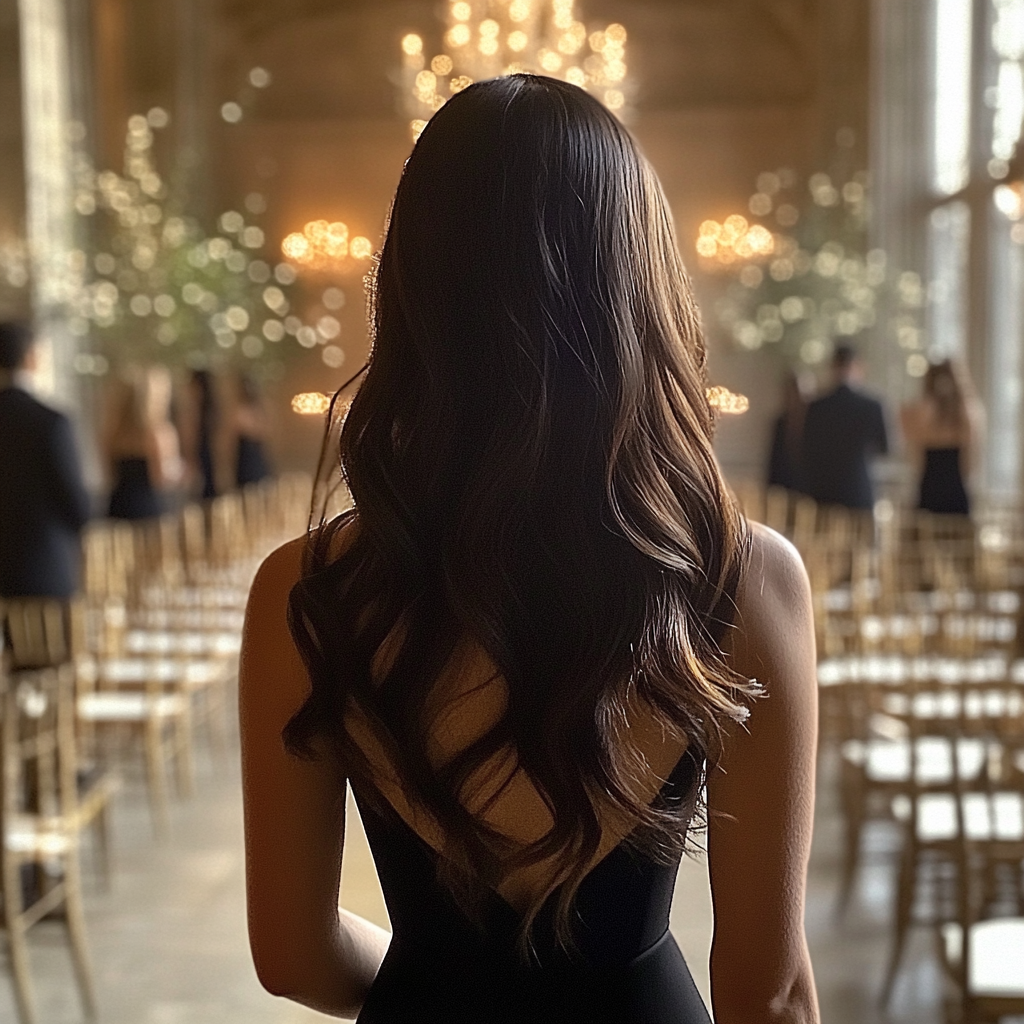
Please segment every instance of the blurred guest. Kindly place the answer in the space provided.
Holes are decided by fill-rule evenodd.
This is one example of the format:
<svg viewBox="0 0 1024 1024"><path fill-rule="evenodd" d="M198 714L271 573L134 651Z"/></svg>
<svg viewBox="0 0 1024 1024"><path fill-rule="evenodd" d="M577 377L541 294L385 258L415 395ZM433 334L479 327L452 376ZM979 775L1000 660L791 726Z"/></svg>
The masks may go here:
<svg viewBox="0 0 1024 1024"><path fill-rule="evenodd" d="M801 381L797 374L788 371L783 381L783 408L774 425L770 450L767 478L767 486L776 486L799 492L806 492L802 463L803 432L807 406Z"/></svg>
<svg viewBox="0 0 1024 1024"><path fill-rule="evenodd" d="M972 456L977 446L983 415L965 369L947 359L930 366L923 380L923 393L919 400L904 407L901 413L904 435L919 467L920 479L918 507L934 513L968 515L971 507L964 479L970 472Z"/></svg>
<svg viewBox="0 0 1024 1024"><path fill-rule="evenodd" d="M844 506L855 509L872 509L874 502L874 492L869 470L871 456L887 454L888 446L884 412L880 402L856 389L862 374L856 351L851 345L838 345L834 352L832 364L835 387L830 393L810 403L805 416L802 448L805 479L808 493L819 502Z"/></svg>
<svg viewBox="0 0 1024 1024"><path fill-rule="evenodd" d="M23 388L23 374L32 369L32 334L27 326L0 322L0 597L41 596L67 598L78 588L80 553L79 534L89 516L89 504L69 419L38 401Z"/></svg>
<svg viewBox="0 0 1024 1024"><path fill-rule="evenodd" d="M259 482L272 474L265 452L265 442L267 435L267 418L258 386L251 375L242 372L238 378L238 390L236 406L234 412L234 426L237 439L236 462L236 485L240 487Z"/></svg>
<svg viewBox="0 0 1024 1024"><path fill-rule="evenodd" d="M182 429L185 440L185 448L192 477L197 483L199 495L204 500L216 497L218 490L214 452L218 416L215 380L210 370L197 369L192 371L189 384L190 399Z"/></svg>
<svg viewBox="0 0 1024 1024"><path fill-rule="evenodd" d="M141 519L160 515L166 508L161 491L181 482L182 466L177 432L170 420L171 381L168 371L162 367L132 367L115 383L110 402L104 444L112 485L108 513L111 518Z"/></svg>

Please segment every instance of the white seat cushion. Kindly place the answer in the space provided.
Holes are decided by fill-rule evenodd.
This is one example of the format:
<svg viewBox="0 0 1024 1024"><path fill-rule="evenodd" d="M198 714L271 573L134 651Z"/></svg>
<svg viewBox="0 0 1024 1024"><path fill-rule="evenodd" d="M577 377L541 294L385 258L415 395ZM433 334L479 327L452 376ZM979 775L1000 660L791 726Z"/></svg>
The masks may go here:
<svg viewBox="0 0 1024 1024"><path fill-rule="evenodd" d="M15 853L34 853L44 856L59 856L68 852L74 845L74 838L65 827L62 819L52 819L29 815L12 815L8 822L4 836L5 848Z"/></svg>
<svg viewBox="0 0 1024 1024"><path fill-rule="evenodd" d="M176 694L154 695L130 691L120 692L103 691L103 692L83 694L77 700L77 713L81 719L94 722L142 721L151 717L172 717L182 714L187 707L185 698Z"/></svg>
<svg viewBox="0 0 1024 1024"><path fill-rule="evenodd" d="M881 783L910 782L911 750L909 741L901 740L877 739L865 742L854 740L845 742L842 747L843 757L851 763L862 765L868 779ZM939 737L925 737L916 741L916 782L925 785L933 785L953 781L952 742ZM955 741L960 777L966 779L976 778L984 764L986 752L984 742L970 738L961 738Z"/></svg>
<svg viewBox="0 0 1024 1024"><path fill-rule="evenodd" d="M993 794L967 793L961 797L963 827L968 840L977 842L994 841L1016 842L1024 840L1024 796L1015 792L998 792ZM917 836L921 842L940 842L954 839L957 834L956 803L952 793L930 793L918 796ZM911 802L906 798L893 803L894 816L907 821L911 811Z"/></svg>
<svg viewBox="0 0 1024 1024"><path fill-rule="evenodd" d="M978 922L971 926L969 959L967 977L969 994L978 997L1024 998L1024 918L1001 918ZM955 963L960 961L962 954L962 927L957 924L946 924L942 930L947 959Z"/></svg>

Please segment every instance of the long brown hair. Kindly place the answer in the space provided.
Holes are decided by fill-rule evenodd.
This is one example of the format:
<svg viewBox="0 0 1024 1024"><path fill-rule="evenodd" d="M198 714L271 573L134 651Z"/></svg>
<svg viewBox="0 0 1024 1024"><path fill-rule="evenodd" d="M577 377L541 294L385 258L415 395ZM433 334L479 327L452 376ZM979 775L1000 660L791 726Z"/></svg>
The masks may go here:
<svg viewBox="0 0 1024 1024"><path fill-rule="evenodd" d="M396 769L409 802L432 815L446 839L439 863L443 878L466 908L516 868L551 858L557 867L556 927L567 937L571 901L601 842L603 812L611 808L633 826L631 841L654 856L668 857L682 849L704 774L720 755L724 721L745 718L743 698L755 688L729 671L718 644L745 551L745 528L712 453L713 416L705 396L705 352L697 312L659 182L629 135L597 101L573 85L541 77L517 75L473 85L451 100L430 120L404 170L371 289L373 348L368 370L340 432L340 463L355 503L353 511L313 531L303 578L291 594L291 630L312 677L312 693L284 731L289 750L312 757L324 739L361 793L373 793L373 770L345 724L352 708L368 720ZM505 712L487 733L441 766L428 755L427 698L458 645L468 639L489 655L507 689ZM465 807L467 784L482 764L510 751L553 815L551 831L522 851ZM671 737L686 741L696 773L686 806L639 796L645 764L626 727L627 711L639 699ZM387 637L401 637L396 656L370 668ZM352 542L340 555L331 540L353 520ZM524 915L524 940L547 892Z"/></svg>
<svg viewBox="0 0 1024 1024"><path fill-rule="evenodd" d="M949 358L930 364L923 380L923 394L934 403L936 418L941 425L959 428L966 426L968 415L967 409L969 385L965 379L965 372Z"/></svg>

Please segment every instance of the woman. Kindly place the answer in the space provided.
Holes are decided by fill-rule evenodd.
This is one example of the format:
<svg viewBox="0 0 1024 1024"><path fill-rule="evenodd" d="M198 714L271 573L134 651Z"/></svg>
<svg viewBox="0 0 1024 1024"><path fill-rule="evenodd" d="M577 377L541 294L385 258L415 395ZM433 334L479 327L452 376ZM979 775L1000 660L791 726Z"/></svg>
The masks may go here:
<svg viewBox="0 0 1024 1024"><path fill-rule="evenodd" d="M930 365L923 379L923 391L921 399L904 407L901 414L904 434L921 473L918 508L938 514L969 515L970 503L965 481L969 474L980 431L981 414L965 371L947 359Z"/></svg>
<svg viewBox="0 0 1024 1024"><path fill-rule="evenodd" d="M130 367L115 384L108 407L109 413L104 438L104 447L112 483L108 512L110 518L139 519L158 516L165 510L161 491L177 484L183 474L177 433L170 420L171 382L169 372L163 367Z"/></svg>
<svg viewBox="0 0 1024 1024"><path fill-rule="evenodd" d="M783 407L773 426L767 477L767 487L775 486L798 492L807 492L801 461L804 418L808 407L800 377L791 371L784 376L782 390Z"/></svg>
<svg viewBox="0 0 1024 1024"><path fill-rule="evenodd" d="M187 450L189 454L191 475L198 488L199 497L205 501L218 496L217 477L214 452L218 423L218 415L215 379L211 371L204 369L192 370L189 380L189 413L185 422L183 431L187 438Z"/></svg>
<svg viewBox="0 0 1024 1024"><path fill-rule="evenodd" d="M803 896L811 827L816 719L813 636L807 580L794 550L767 530L746 531L714 460L698 317L658 181L624 128L590 95L564 82L519 74L471 86L451 99L428 124L404 170L372 290L374 353L341 432L340 457L356 508L270 556L253 584L242 656L241 699L250 940L263 986L317 1009L362 1021L665 1021L707 1024L709 1017L667 927L675 871L700 807L706 769L716 933L711 965L714 1009L718 1024L819 1020L803 928ZM337 906L347 783L356 796L389 908L394 937Z"/></svg>
<svg viewBox="0 0 1024 1024"><path fill-rule="evenodd" d="M260 482L271 475L265 449L267 430L266 415L257 384L249 374L243 373L238 376L238 395L233 417L236 439L236 486L240 488Z"/></svg>

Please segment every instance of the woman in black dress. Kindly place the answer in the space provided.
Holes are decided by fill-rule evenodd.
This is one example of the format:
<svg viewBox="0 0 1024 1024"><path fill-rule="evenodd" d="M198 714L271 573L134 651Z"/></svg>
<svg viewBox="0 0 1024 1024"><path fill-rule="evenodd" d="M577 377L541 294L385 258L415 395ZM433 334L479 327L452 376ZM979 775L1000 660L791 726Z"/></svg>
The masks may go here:
<svg viewBox="0 0 1024 1024"><path fill-rule="evenodd" d="M191 421L188 426L190 456L192 463L192 472L199 486L199 497L204 500L215 498L218 492L215 458L215 439L218 427L218 413L215 378L210 370L197 368L190 375L191 406Z"/></svg>
<svg viewBox="0 0 1024 1024"><path fill-rule="evenodd" d="M938 514L966 516L970 513L970 502L966 484L981 428L981 414L965 370L947 359L930 365L924 377L922 398L902 409L902 420L905 437L920 471L918 509Z"/></svg>
<svg viewBox="0 0 1024 1024"><path fill-rule="evenodd" d="M592 96L563 81L516 75L473 85L453 97L426 126L402 174L372 292L374 345L369 369L340 430L340 458L356 507L270 556L256 577L248 608L240 677L250 940L258 974L269 991L359 1022L709 1022L708 1014L667 926L674 874L707 789L709 858L717 926L710 974L718 1024L819 1020L802 920L813 803L816 683L809 589L799 558L784 540L740 517L715 462L699 320L660 186L626 130ZM387 902L394 936L338 906L346 786L357 798Z"/></svg>
<svg viewBox="0 0 1024 1024"><path fill-rule="evenodd" d="M787 372L783 382L783 409L773 425L766 484L770 487L780 487L797 492L806 493L806 487L801 458L803 439L803 427L807 406L800 380L794 372Z"/></svg>
<svg viewBox="0 0 1024 1024"><path fill-rule="evenodd" d="M234 423L237 442L236 447L236 484L239 488L260 482L270 476L271 472L265 450L267 430L266 414L256 382L249 374L241 373L238 379L238 392L234 415Z"/></svg>
<svg viewBox="0 0 1024 1024"><path fill-rule="evenodd" d="M111 482L108 516L121 519L142 519L158 516L165 511L164 491L181 481L182 470L178 437L169 415L171 392L170 374L164 367L131 367L115 381L109 396L108 413L104 444Z"/></svg>

